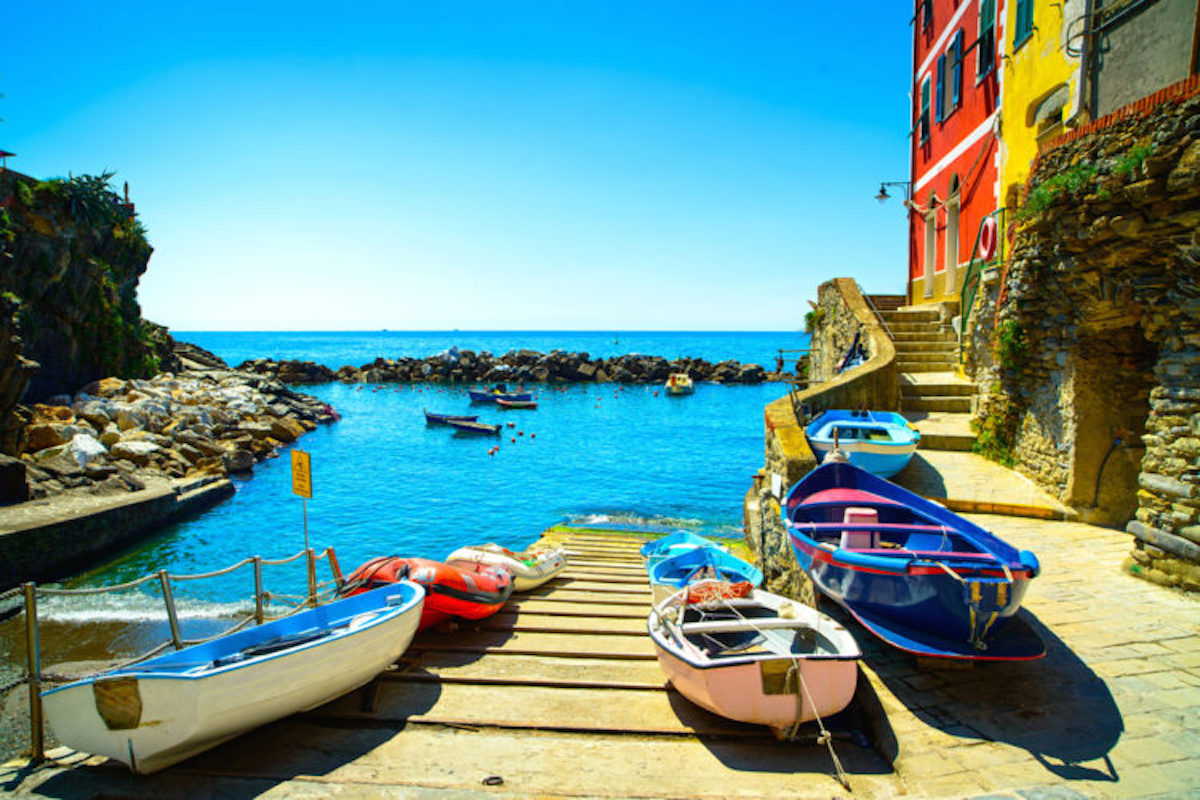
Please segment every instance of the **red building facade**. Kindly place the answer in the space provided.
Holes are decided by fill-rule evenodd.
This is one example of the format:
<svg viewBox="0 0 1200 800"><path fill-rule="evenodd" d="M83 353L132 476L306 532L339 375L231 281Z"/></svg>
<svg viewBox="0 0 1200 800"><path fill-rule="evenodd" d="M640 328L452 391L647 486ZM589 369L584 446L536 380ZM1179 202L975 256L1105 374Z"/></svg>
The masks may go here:
<svg viewBox="0 0 1200 800"><path fill-rule="evenodd" d="M913 112L910 210L908 300L914 304L956 300L983 219L999 207L999 110L1003 73L1000 62L1005 0L917 0L914 9Z"/></svg>

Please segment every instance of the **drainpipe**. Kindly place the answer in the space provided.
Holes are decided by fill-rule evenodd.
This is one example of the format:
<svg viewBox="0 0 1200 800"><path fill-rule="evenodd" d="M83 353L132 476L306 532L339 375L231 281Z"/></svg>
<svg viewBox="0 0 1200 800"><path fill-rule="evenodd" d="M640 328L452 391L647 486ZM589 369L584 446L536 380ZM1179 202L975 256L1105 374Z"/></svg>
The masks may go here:
<svg viewBox="0 0 1200 800"><path fill-rule="evenodd" d="M1080 51L1080 64L1076 108L1069 118L1065 121L1064 126L1068 128L1077 127L1080 123L1086 107L1086 95L1089 73L1089 68L1091 29L1094 0L1084 0L1084 7L1082 17L1084 21Z"/></svg>

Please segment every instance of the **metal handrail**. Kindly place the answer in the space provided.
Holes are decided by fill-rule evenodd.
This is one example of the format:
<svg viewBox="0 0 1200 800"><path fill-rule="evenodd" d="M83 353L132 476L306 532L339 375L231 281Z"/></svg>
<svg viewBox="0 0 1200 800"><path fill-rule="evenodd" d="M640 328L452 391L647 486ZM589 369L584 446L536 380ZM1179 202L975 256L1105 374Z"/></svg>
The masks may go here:
<svg viewBox="0 0 1200 800"><path fill-rule="evenodd" d="M982 217L973 246L970 260L960 293L960 345L959 349L960 365L965 361L966 348L961 343L964 339L980 281L980 275L984 267L1003 262L1005 258L1006 239L1004 218L1007 209L1002 207ZM997 227L997 244L995 257L986 261L978 257L983 228L987 220L996 217Z"/></svg>
<svg viewBox="0 0 1200 800"><path fill-rule="evenodd" d="M858 285L859 292L884 330L891 340L895 341L895 336L879 311L876 307L870 296Z"/></svg>
<svg viewBox="0 0 1200 800"><path fill-rule="evenodd" d="M283 565L307 556L308 595L295 598L298 602L285 613L271 619L281 619L299 612L310 605L317 605L334 597L343 580L332 546L318 556L309 548L285 559L269 560L256 556L244 559L231 566L207 573L188 575L171 575L164 569L125 583L108 586L74 589L42 588L32 581L0 594L0 603L24 594L24 610L26 621L27 674L0 689L6 691L24 682L29 686L31 759L36 764L45 760L43 715L40 694L41 683L76 680L80 678L41 674L37 596L84 596L128 590L158 579L170 626L171 638L143 653L102 671L123 668L146 660L172 647L178 649L214 640L239 630L254 622L261 624L265 621L264 600L281 599L286 601L287 595L272 595L262 589L262 565ZM242 619L223 631L201 639L187 640L182 637L171 585L172 581L201 579L224 575L248 564L254 564L255 592L255 613ZM334 581L317 583L314 564L321 558L328 558L334 577Z"/></svg>

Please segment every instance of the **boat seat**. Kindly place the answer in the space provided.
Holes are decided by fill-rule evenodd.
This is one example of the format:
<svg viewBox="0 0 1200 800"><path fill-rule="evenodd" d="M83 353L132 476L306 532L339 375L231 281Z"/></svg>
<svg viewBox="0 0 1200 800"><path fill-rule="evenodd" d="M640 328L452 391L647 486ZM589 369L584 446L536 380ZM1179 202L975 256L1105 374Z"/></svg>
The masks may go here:
<svg viewBox="0 0 1200 800"><path fill-rule="evenodd" d="M812 628L811 621L800 619L760 618L749 620L736 619L732 620L719 620L684 623L680 626L682 632L686 634L707 633L727 633L756 630L779 629Z"/></svg>
<svg viewBox="0 0 1200 800"><path fill-rule="evenodd" d="M856 550L877 549L879 545L879 530L857 530L844 530L841 535L840 545L842 549ZM843 518L843 523L856 526L878 524L878 512L875 508L850 506L844 509Z"/></svg>

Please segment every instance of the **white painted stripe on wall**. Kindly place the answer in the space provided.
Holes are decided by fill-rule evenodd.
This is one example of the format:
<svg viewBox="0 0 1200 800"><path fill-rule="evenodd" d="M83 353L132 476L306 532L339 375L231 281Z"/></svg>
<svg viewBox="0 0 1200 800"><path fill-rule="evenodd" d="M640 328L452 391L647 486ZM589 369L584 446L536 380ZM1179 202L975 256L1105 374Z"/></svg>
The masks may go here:
<svg viewBox="0 0 1200 800"><path fill-rule="evenodd" d="M999 109L990 115L974 130L925 173L914 182L913 193L914 200L918 192L939 173L955 161L965 152L982 138L990 132L999 115Z"/></svg>
<svg viewBox="0 0 1200 800"><path fill-rule="evenodd" d="M962 4L951 18L931 48L915 77L914 85L919 86L923 75L928 71L936 56L940 55L948 44L948 40L958 25L967 8L976 5L968 2ZM917 26L919 32L919 22Z"/></svg>

